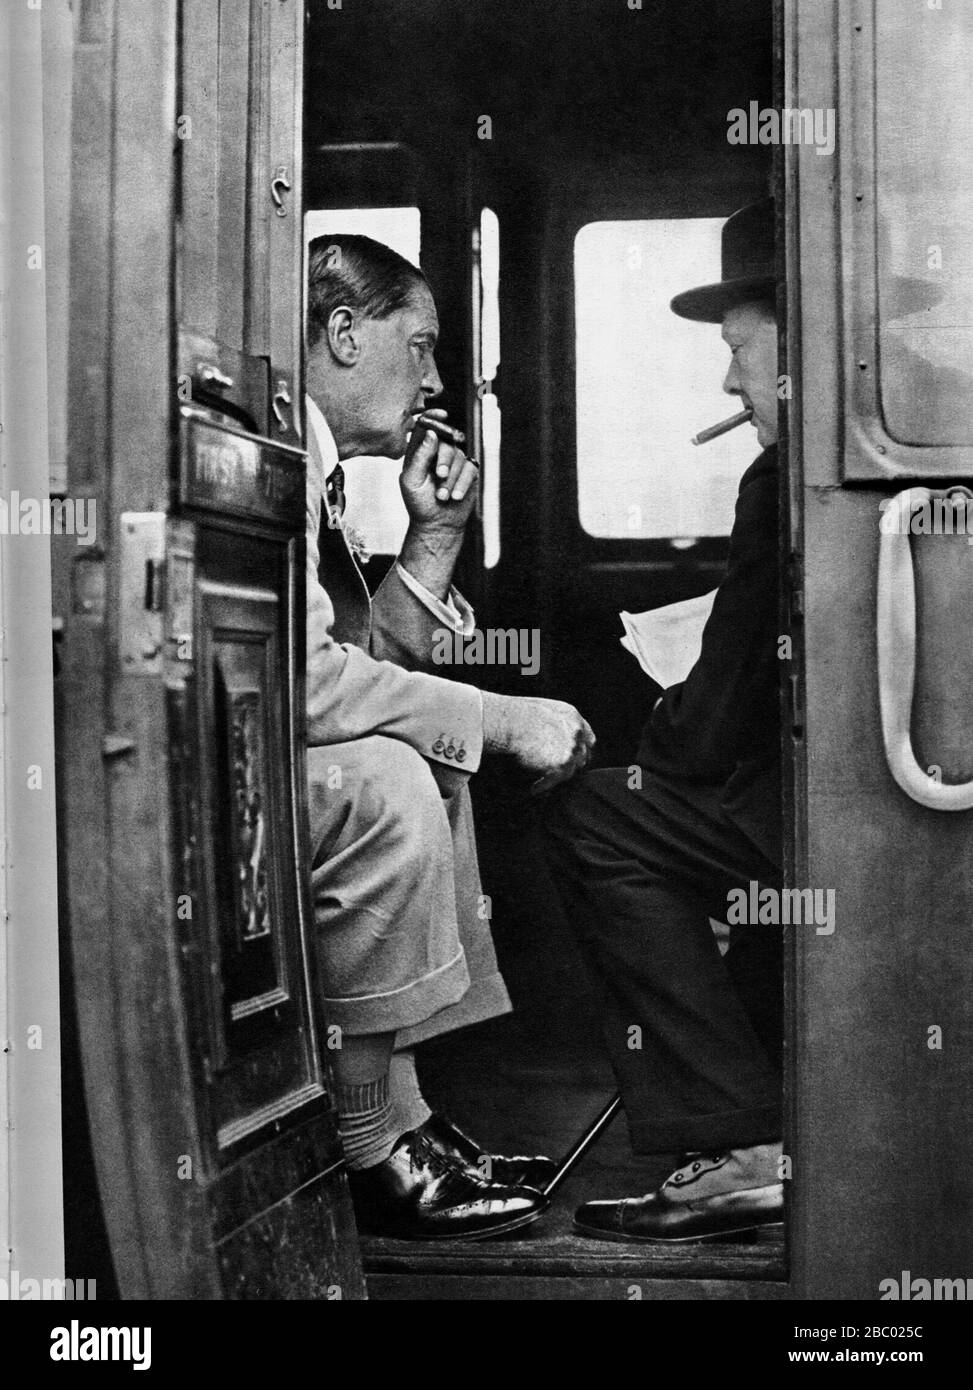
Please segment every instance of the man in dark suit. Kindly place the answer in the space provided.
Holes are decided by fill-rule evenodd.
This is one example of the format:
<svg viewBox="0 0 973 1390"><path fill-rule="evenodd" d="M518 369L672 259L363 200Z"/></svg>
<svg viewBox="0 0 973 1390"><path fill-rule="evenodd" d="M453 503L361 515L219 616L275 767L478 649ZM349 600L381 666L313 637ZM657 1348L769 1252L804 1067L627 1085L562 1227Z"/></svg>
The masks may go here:
<svg viewBox="0 0 973 1390"><path fill-rule="evenodd" d="M778 615L777 334L775 303L773 202L768 199L729 218L723 232L723 280L677 296L671 307L683 317L721 324L732 359L723 387L749 407L763 451L741 479L726 574L703 633L701 655L685 681L664 691L644 728L634 767L594 770L558 792L545 827L550 859L569 919L604 991L606 1039L637 1153L683 1153L679 1167L658 1190L637 1198L586 1203L575 1216L579 1230L600 1238L638 1241L704 1238L781 1221L781 948L779 931L766 926L733 927L728 953L723 957L709 920L726 921L729 892L752 884L779 886L781 853L778 681L779 621Z"/></svg>

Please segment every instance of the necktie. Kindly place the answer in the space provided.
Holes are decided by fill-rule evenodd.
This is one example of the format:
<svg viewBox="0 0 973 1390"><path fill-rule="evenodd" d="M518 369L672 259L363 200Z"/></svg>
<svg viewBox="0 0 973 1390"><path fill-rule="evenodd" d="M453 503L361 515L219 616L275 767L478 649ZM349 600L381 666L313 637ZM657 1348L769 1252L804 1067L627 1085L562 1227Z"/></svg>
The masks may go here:
<svg viewBox="0 0 973 1390"><path fill-rule="evenodd" d="M326 498L329 508L339 516L343 515L345 507L344 474L342 466L337 464L326 481Z"/></svg>

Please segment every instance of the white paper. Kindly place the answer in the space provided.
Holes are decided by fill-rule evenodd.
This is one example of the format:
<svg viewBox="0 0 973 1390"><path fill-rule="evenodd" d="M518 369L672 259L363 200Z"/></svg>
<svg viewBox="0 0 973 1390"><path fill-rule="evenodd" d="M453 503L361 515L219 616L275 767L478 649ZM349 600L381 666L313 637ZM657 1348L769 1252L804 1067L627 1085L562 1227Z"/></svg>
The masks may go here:
<svg viewBox="0 0 973 1390"><path fill-rule="evenodd" d="M635 656L644 671L664 689L684 681L700 655L703 629L712 609L716 593L715 589L703 595L638 614L619 613L626 633L620 640L624 648Z"/></svg>

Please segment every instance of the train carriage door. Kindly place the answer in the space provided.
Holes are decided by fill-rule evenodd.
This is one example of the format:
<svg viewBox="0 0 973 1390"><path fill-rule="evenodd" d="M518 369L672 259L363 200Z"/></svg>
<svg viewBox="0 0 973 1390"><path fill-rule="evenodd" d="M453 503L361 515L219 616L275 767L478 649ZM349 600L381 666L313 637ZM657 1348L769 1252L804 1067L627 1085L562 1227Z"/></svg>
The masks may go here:
<svg viewBox="0 0 973 1390"><path fill-rule="evenodd" d="M973 596L973 352L973 200L968 162L973 128L968 92L973 10L967 5L871 0L785 1L784 14L785 105L826 138L785 146L788 274L792 574L804 593L795 626L793 718L798 836L794 882L815 892L815 921L795 928L792 1264L797 1297L867 1300L954 1297L973 1257L973 1068L973 963L969 927L973 912L973 674L968 624Z"/></svg>
<svg viewBox="0 0 973 1390"><path fill-rule="evenodd" d="M68 861L70 942L92 1142L115 1270L122 1297L358 1298L364 1295L355 1233L327 1091L328 1026L318 1017L306 896L302 737L304 459L298 410L302 295L300 132L304 11L300 0L117 0L113 6L83 5L76 11L69 488L97 502L97 547L57 551L67 599L63 678L63 833Z"/></svg>

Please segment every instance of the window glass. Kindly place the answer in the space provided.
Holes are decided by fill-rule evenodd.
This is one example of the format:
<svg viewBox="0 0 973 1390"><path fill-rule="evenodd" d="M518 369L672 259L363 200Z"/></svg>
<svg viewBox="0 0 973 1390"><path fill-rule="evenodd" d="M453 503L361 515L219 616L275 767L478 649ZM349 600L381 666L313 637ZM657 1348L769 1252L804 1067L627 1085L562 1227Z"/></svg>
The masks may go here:
<svg viewBox="0 0 973 1390"><path fill-rule="evenodd" d="M387 207L381 208L347 209L334 210L322 209L308 211L305 216L305 235L308 242L321 235L340 233L366 235L390 247L416 265L420 260L420 210L416 207Z"/></svg>
<svg viewBox="0 0 973 1390"><path fill-rule="evenodd" d="M368 549L375 554L398 554L409 521L397 484L402 462L372 457L361 457L345 462L346 525L358 532ZM420 264L420 211L416 207L311 210L305 214L305 237L308 244L318 236L338 233L363 234L389 246L415 265Z"/></svg>
<svg viewBox="0 0 973 1390"><path fill-rule="evenodd" d="M760 451L753 428L749 424L700 447L689 442L698 431L735 413L739 405L720 390L730 359L718 325L692 323L675 316L669 308L670 299L681 290L720 279L720 236L723 219L605 221L587 224L576 235L574 261L576 318L578 500L581 525L593 537L679 539L729 534L740 475Z"/></svg>
<svg viewBox="0 0 973 1390"><path fill-rule="evenodd" d="M973 147L973 103L969 101L970 55L973 51L973 6L967 2L934 8L883 4L876 30L876 160L880 378L882 411L888 433L899 442L927 445L973 444L973 177L969 166Z"/></svg>

